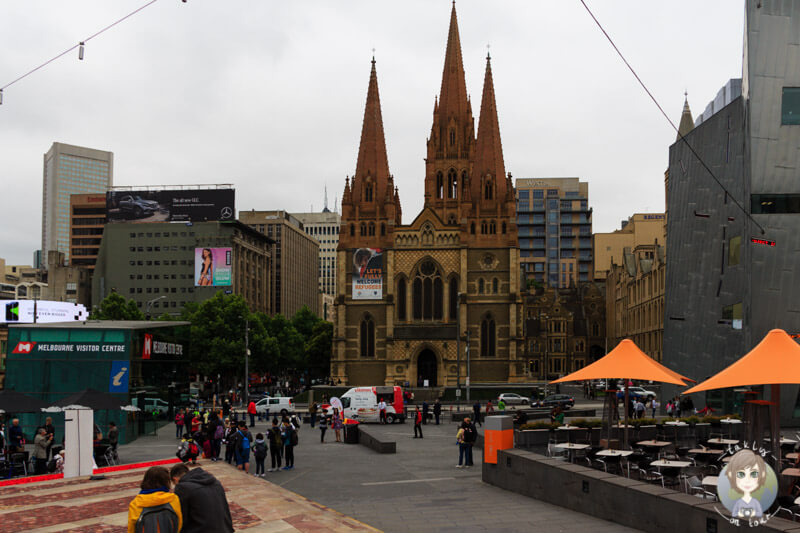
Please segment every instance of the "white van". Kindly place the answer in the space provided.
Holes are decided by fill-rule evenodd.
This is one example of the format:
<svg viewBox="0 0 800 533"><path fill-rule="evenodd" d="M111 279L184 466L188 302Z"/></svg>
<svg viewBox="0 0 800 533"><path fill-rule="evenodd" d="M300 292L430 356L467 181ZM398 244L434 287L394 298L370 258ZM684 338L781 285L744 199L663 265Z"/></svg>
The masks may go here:
<svg viewBox="0 0 800 533"><path fill-rule="evenodd" d="M360 422L380 422L380 416L377 406L381 399L386 403L386 415L388 424L396 421L405 422L402 388L398 386L379 386L377 387L356 387L350 389L340 397L345 417L354 419Z"/></svg>
<svg viewBox="0 0 800 533"><path fill-rule="evenodd" d="M152 413L155 411L157 411L159 415L164 415L168 412L169 406L168 402L158 398L145 398L145 406L143 410L148 413ZM133 405L142 408L138 404L138 398L134 397L132 401Z"/></svg>
<svg viewBox="0 0 800 533"><path fill-rule="evenodd" d="M256 412L260 415L264 415L269 408L270 416L293 414L295 411L295 406L291 397L266 397L256 402Z"/></svg>

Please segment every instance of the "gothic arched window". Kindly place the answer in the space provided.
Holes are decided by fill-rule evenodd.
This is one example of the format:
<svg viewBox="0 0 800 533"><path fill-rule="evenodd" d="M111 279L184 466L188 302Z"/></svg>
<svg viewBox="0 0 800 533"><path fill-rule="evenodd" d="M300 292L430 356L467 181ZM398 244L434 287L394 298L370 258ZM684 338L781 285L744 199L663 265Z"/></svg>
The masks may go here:
<svg viewBox="0 0 800 533"><path fill-rule="evenodd" d="M381 236L385 236L386 234L386 227L385 223L381 223L380 230L380 234Z"/></svg>
<svg viewBox="0 0 800 533"><path fill-rule="evenodd" d="M414 320L442 320L443 316L443 284L441 272L434 262L430 260L424 260L417 269L414 275L412 301L413 299Z"/></svg>
<svg viewBox="0 0 800 533"><path fill-rule="evenodd" d="M485 181L484 188L484 199L489 200L493 199L493 183L491 177L487 177Z"/></svg>
<svg viewBox="0 0 800 533"><path fill-rule="evenodd" d="M498 278L494 278L492 282L492 292L495 294L497 294L499 289L499 285Z"/></svg>
<svg viewBox="0 0 800 533"><path fill-rule="evenodd" d="M373 320L369 315L366 314L360 325L360 353L362 357L375 357L375 326Z"/></svg>
<svg viewBox="0 0 800 533"><path fill-rule="evenodd" d="M371 181L367 181L365 185L365 191L364 200L367 202L371 202L373 199L373 185Z"/></svg>
<svg viewBox="0 0 800 533"><path fill-rule="evenodd" d="M450 128L449 135L450 146L455 146L456 136L455 130Z"/></svg>
<svg viewBox="0 0 800 533"><path fill-rule="evenodd" d="M366 236L367 234L367 228L365 223L361 223L360 228L360 235L362 236Z"/></svg>
<svg viewBox="0 0 800 533"><path fill-rule="evenodd" d="M483 294L485 289L485 283L483 279L481 277L478 282L478 292L479 294Z"/></svg>
<svg viewBox="0 0 800 533"><path fill-rule="evenodd" d="M457 320L458 302L459 281L458 277L454 276L450 279L449 286L449 318L452 320Z"/></svg>
<svg viewBox="0 0 800 533"><path fill-rule="evenodd" d="M436 198L443 198L444 189L443 176L441 172L438 172L436 176Z"/></svg>
<svg viewBox="0 0 800 533"><path fill-rule="evenodd" d="M490 314L485 317L481 323L480 355L484 357L494 357L496 354L496 327L495 322Z"/></svg>
<svg viewBox="0 0 800 533"><path fill-rule="evenodd" d="M489 223L489 234L496 234L496 222L493 220L492 219Z"/></svg>
<svg viewBox="0 0 800 533"><path fill-rule="evenodd" d="M458 181L457 174L455 170L451 168L448 172L448 182L447 197L451 199L457 198L458 194Z"/></svg>
<svg viewBox="0 0 800 533"><path fill-rule="evenodd" d="M406 319L406 280L402 278L398 281L397 290L397 316L398 320L405 321Z"/></svg>
<svg viewBox="0 0 800 533"><path fill-rule="evenodd" d="M355 236L355 226L354 224L350 224L350 236Z"/></svg>
<svg viewBox="0 0 800 533"><path fill-rule="evenodd" d="M507 232L507 226L505 220L502 224L501 228L502 234L506 234Z"/></svg>
<svg viewBox="0 0 800 533"><path fill-rule="evenodd" d="M474 222L473 221L470 225L470 234L475 235L476 233L476 227Z"/></svg>
<svg viewBox="0 0 800 533"><path fill-rule="evenodd" d="M370 222L368 228L368 235L370 236L374 236L375 234L375 226L374 222Z"/></svg>

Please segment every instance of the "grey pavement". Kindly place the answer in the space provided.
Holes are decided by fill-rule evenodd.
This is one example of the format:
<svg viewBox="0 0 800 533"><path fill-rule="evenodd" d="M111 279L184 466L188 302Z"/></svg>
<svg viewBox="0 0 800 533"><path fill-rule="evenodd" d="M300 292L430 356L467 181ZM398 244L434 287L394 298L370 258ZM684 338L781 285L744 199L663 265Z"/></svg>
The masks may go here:
<svg viewBox="0 0 800 533"><path fill-rule="evenodd" d="M496 532L538 530L558 532L613 532L634 530L482 483L480 471L481 449L475 449L475 468L457 470L458 450L455 440L457 424L423 425L425 439L413 439L413 424L382 425L369 424L372 431L397 440L397 454L379 454L363 446L335 443L333 430L328 430L325 445L319 442L320 431L305 424L299 433L299 445L295 450L295 470L268 473L265 479L253 477L254 491L262 483L269 481L387 532L424 531L487 531ZM123 462L133 462L173 456L177 447L173 424L161 429L158 437L144 437L119 449ZM266 430L266 422L261 422L250 430L255 434ZM251 473L256 465L251 462Z"/></svg>

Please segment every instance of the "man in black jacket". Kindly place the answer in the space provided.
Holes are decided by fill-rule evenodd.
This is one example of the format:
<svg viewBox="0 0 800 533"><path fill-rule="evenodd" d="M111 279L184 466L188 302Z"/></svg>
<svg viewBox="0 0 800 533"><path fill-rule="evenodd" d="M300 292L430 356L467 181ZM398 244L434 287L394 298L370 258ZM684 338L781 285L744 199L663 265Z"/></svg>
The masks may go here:
<svg viewBox="0 0 800 533"><path fill-rule="evenodd" d="M230 533L234 531L230 511L223 487L219 481L211 474L198 467L190 470L183 464L175 464L170 471L170 475L175 486L174 491L180 501L183 522L182 533L204 533L209 532Z"/></svg>

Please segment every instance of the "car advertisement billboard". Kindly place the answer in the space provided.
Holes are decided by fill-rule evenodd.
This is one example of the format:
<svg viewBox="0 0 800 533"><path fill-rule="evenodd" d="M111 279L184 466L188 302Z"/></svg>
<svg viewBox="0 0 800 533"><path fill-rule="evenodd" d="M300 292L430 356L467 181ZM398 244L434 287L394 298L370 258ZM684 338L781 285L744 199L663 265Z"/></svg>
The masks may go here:
<svg viewBox="0 0 800 533"><path fill-rule="evenodd" d="M232 248L195 248L195 286L232 286Z"/></svg>
<svg viewBox="0 0 800 533"><path fill-rule="evenodd" d="M9 301L4 303L4 313L0 318L0 323L50 323L76 321L85 321L88 317L88 313L84 305L75 303L43 300L20 300L16 301ZM37 317L34 321L34 312Z"/></svg>
<svg viewBox="0 0 800 533"><path fill-rule="evenodd" d="M358 248L353 254L352 293L352 299L358 300L382 299L382 289L383 263L382 250L369 248Z"/></svg>
<svg viewBox="0 0 800 533"><path fill-rule="evenodd" d="M106 195L106 204L108 222L179 222L222 221L235 219L235 189L192 189L188 190L126 191L109 191Z"/></svg>

